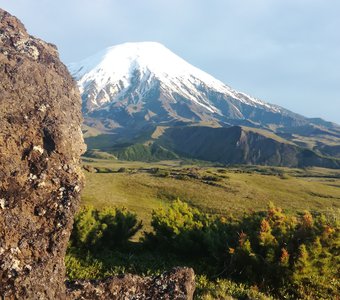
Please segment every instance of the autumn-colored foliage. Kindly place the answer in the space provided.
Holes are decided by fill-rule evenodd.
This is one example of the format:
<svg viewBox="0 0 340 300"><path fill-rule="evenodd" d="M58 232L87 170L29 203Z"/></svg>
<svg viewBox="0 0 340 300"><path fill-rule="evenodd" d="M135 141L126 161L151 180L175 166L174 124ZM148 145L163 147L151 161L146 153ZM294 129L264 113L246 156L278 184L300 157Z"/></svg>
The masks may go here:
<svg viewBox="0 0 340 300"><path fill-rule="evenodd" d="M167 210L163 209L154 212L152 222L154 232L148 236L147 240L160 249L174 252L181 256L189 253L207 261L215 267L215 272L227 277L259 286L269 286L280 292L280 296L284 296L321 299L325 295L336 295L339 288L339 265L340 259L339 254L340 248L339 225L335 219L327 219L324 215L313 214L307 211L300 215L291 215L286 213L281 209L270 204L266 212L255 212L242 218L238 222L219 217L213 217L199 211L178 200Z"/></svg>

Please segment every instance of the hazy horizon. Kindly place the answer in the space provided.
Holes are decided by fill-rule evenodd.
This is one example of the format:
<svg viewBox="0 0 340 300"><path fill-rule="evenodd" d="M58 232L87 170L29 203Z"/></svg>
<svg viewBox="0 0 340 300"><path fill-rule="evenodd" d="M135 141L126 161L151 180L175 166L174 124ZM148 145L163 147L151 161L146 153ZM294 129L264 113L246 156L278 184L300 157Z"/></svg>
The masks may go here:
<svg viewBox="0 0 340 300"><path fill-rule="evenodd" d="M241 2L231 1L214 1L190 0L183 2L176 0L164 3L154 0L147 0L138 3L103 0L93 1L84 0L64 1L37 0L33 2L22 0L12 2L0 0L0 7L8 11L20 19L31 34L57 45L62 60L66 63L80 60L110 46L126 42L155 41L163 44L172 51L194 65L236 89L268 102L276 104L308 117L320 117L340 124L340 31L340 20L338 16L340 9L340 2L315 0L260 0L255 2L247 0Z"/></svg>

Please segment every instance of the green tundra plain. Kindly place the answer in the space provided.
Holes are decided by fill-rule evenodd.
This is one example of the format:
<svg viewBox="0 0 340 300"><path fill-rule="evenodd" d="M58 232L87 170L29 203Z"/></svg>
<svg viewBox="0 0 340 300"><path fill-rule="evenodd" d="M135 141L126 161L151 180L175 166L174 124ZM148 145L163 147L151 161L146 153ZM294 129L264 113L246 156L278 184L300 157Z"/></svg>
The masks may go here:
<svg viewBox="0 0 340 300"><path fill-rule="evenodd" d="M231 166L216 165L200 161L184 161L180 160L155 162L121 161L111 158L102 159L83 157L85 186L82 192L80 213L76 216L66 260L67 275L70 279L79 278L96 279L128 272L144 275L158 274L177 266L191 266L196 274L196 286L195 299L333 299L339 293L340 237L339 233L340 199L340 170L317 168L296 169L292 168L247 165Z"/></svg>
<svg viewBox="0 0 340 300"><path fill-rule="evenodd" d="M279 167L251 166L216 167L205 163L200 164L178 161L166 161L154 163L136 162L125 162L113 160L87 159L82 164L93 172L85 171L86 183L82 195L82 204L90 204L98 208L113 206L123 206L136 213L146 226L150 223L151 213L153 209L167 205L177 198L208 213L230 216L231 215L238 216L249 210L259 211L265 209L270 201L290 212L302 211L306 210L324 212L335 211L340 212L340 170L335 170L318 168L298 169L292 169Z"/></svg>

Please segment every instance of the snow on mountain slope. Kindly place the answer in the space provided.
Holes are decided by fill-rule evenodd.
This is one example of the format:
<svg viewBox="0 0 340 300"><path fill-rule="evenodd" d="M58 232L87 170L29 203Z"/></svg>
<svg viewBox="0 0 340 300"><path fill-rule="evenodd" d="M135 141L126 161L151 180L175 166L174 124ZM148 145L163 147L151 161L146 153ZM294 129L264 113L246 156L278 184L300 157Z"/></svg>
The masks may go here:
<svg viewBox="0 0 340 300"><path fill-rule="evenodd" d="M179 139L199 150L204 146L203 131L208 130L211 137L207 151L215 145L231 137L218 135L219 131L211 131L204 126L228 128L233 126L242 132L246 131L239 128L256 128L255 134L244 134L239 142L248 145L257 151L258 161L246 161L253 163L260 162L265 152L273 150L275 155L281 158L285 156L287 143L305 147L324 155L340 156L338 148L334 147L340 139L340 127L320 119L309 119L278 106L267 103L235 90L177 56L161 44L153 42L129 43L111 47L79 62L68 65L71 74L77 81L82 95L84 122L86 126L85 133L92 148L104 150L114 145L139 142L151 138L155 128L168 128L159 135L164 137L168 131L175 130L174 143L182 129L186 128L188 135ZM270 148L273 141L281 143L279 147ZM290 142L279 142L286 139ZM194 131L190 127L197 127Z"/></svg>
<svg viewBox="0 0 340 300"><path fill-rule="evenodd" d="M127 43L111 47L77 63L73 63L68 66L71 73L77 81L86 106L87 112L112 109L112 105L121 105L123 100L129 98L129 102L124 104L142 104L149 101L148 93L158 85L161 91L170 103L174 104L180 102L178 95L192 104L188 105L198 106L200 111L204 111L208 114L215 114L223 116L225 112L221 110L222 104L218 104L207 94L214 93L232 99L228 104L229 109L233 109L233 115L240 119L244 118L237 102L251 107L263 109L270 112L279 113L285 110L277 106L269 104L234 90L205 72L191 65L162 45L155 42L143 42L139 43Z"/></svg>

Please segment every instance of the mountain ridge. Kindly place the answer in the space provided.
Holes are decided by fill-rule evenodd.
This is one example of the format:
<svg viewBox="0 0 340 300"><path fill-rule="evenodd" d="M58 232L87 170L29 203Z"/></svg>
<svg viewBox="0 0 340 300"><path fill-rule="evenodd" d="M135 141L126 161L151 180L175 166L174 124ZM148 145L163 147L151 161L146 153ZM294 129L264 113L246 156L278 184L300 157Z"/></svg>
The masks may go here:
<svg viewBox="0 0 340 300"><path fill-rule="evenodd" d="M283 108L265 102L233 89L215 78L209 74L191 65L162 45L154 42L144 42L140 43L127 43L111 47L77 63L73 63L68 66L72 74L78 82L81 92L85 92L87 86L93 82L99 92L106 89L107 85L112 85L118 89L109 92L118 93L113 97L119 99L121 96L120 92L126 92L133 84L134 76L134 72L138 71L141 79L141 83L144 85L140 92L147 92L144 88L152 88L152 86L148 86L153 79L161 81L162 85L175 91L180 95L189 99L206 108L209 112L220 113L219 109L215 107L207 100L207 103L196 101L202 96L190 94L198 87L194 84L203 84L217 92L226 94L240 101L249 105L255 106L259 105L276 112L283 110ZM100 98L109 95L96 95ZM119 84L125 86L119 90ZM188 86L192 90L185 90ZM137 96L143 96L142 93Z"/></svg>
<svg viewBox="0 0 340 300"><path fill-rule="evenodd" d="M161 44L153 42L143 42L141 43L127 43L111 47L77 63L70 64L69 68L73 77L77 80L82 96L84 117L87 128L88 138L95 131L99 134L109 134L111 139L118 144L125 142L143 138L145 133L158 126L176 127L181 126L200 126L209 124L210 127L224 127L243 126L256 129L265 130L264 135L273 134L284 141L294 143L297 147L309 149L322 156L339 156L337 145L340 143L340 126L336 124L317 118L307 118L276 105L270 104L233 89L212 76L188 63ZM150 137L145 137L145 141Z"/></svg>

